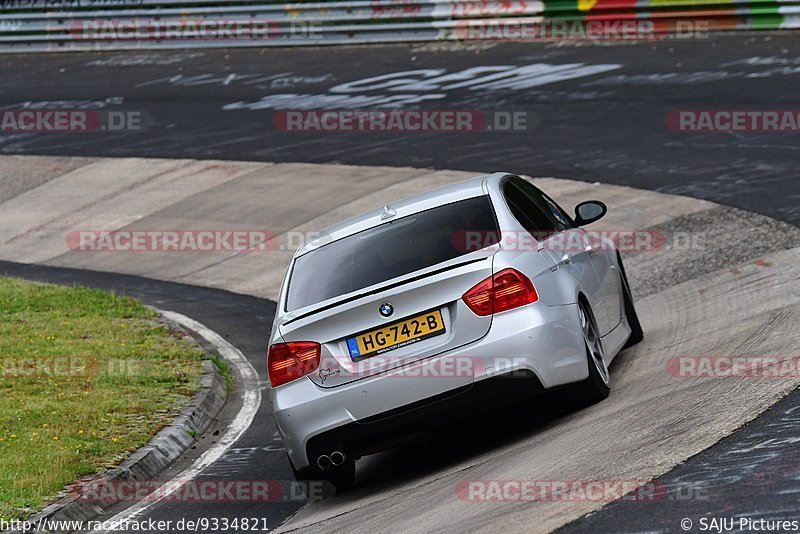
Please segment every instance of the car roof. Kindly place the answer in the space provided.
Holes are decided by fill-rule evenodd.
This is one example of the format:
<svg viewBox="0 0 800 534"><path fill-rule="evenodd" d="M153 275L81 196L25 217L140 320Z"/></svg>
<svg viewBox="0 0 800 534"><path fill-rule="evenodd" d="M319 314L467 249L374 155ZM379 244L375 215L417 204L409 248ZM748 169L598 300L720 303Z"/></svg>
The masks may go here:
<svg viewBox="0 0 800 534"><path fill-rule="evenodd" d="M487 194L490 182L494 181L498 182L504 177L511 173L497 172L492 174L479 176L438 188L393 202L385 206L342 221L323 230L313 238L308 239L295 251L295 258L327 244L378 225L442 205ZM394 214L389 217L382 219L388 208Z"/></svg>

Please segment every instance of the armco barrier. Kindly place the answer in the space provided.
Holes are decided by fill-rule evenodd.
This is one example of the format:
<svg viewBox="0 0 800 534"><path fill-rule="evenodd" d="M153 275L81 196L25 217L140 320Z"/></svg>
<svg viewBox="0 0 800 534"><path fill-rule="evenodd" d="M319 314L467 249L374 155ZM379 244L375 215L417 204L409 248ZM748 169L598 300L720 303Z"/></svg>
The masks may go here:
<svg viewBox="0 0 800 534"><path fill-rule="evenodd" d="M636 24L641 38L672 34L689 37L700 31L800 28L800 0L556 0L544 2L537 0L364 0L296 3L249 3L220 0L0 0L0 52L59 51L98 49L140 49L251 46L272 46L427 41L463 39L553 39L618 38L618 24ZM519 33L522 28L543 28L540 34ZM601 36L587 29L593 25L601 29Z"/></svg>

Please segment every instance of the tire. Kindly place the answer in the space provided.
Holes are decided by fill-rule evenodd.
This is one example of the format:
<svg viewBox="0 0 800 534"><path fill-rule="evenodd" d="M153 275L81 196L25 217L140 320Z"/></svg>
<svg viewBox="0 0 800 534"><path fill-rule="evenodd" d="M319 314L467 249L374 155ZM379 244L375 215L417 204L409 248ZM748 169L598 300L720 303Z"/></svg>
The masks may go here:
<svg viewBox="0 0 800 534"><path fill-rule="evenodd" d="M587 361L589 369L589 374L588 378L579 383L580 404L586 406L594 404L608 397L610 390L610 375L604 357L604 352L595 322L590 309L580 301L578 305L580 323L586 348Z"/></svg>
<svg viewBox="0 0 800 534"><path fill-rule="evenodd" d="M327 487L322 491L325 497L345 492L353 487L355 482L355 460L348 456L342 465L323 470L315 466L311 466L298 470L294 466L290 458L289 460L295 480L302 482L322 481Z"/></svg>
<svg viewBox="0 0 800 534"><path fill-rule="evenodd" d="M626 318L631 329L631 333L623 348L627 348L635 345L641 342L644 337L642 328L634 304L627 277L624 268L621 257L618 256L618 260L620 269L620 275L623 289L624 309Z"/></svg>

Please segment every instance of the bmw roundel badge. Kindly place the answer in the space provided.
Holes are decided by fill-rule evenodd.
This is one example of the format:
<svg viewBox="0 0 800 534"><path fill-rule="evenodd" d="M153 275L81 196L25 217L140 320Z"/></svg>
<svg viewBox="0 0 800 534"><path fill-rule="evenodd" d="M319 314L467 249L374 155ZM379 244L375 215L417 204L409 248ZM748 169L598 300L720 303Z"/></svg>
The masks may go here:
<svg viewBox="0 0 800 534"><path fill-rule="evenodd" d="M379 309L379 313L384 317L388 317L392 315L394 311L392 304L388 302L385 302L380 305Z"/></svg>

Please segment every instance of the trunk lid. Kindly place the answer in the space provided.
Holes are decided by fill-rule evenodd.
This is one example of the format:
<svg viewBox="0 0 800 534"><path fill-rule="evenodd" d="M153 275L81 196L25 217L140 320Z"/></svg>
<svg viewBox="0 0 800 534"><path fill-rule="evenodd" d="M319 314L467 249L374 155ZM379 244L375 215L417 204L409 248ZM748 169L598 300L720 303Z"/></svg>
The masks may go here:
<svg viewBox="0 0 800 534"><path fill-rule="evenodd" d="M322 347L320 367L308 377L321 387L334 387L416 362L473 342L484 336L490 328L492 316L480 317L474 314L461 299L462 295L477 283L492 275L494 253L498 247L493 247L469 253L440 264L355 291L290 313L279 327L279 332L285 341L318 341ZM381 313L381 306L391 305L392 313L387 316ZM365 349L379 353L366 356L362 354ZM473 381L470 376L465 378L465 384Z"/></svg>

